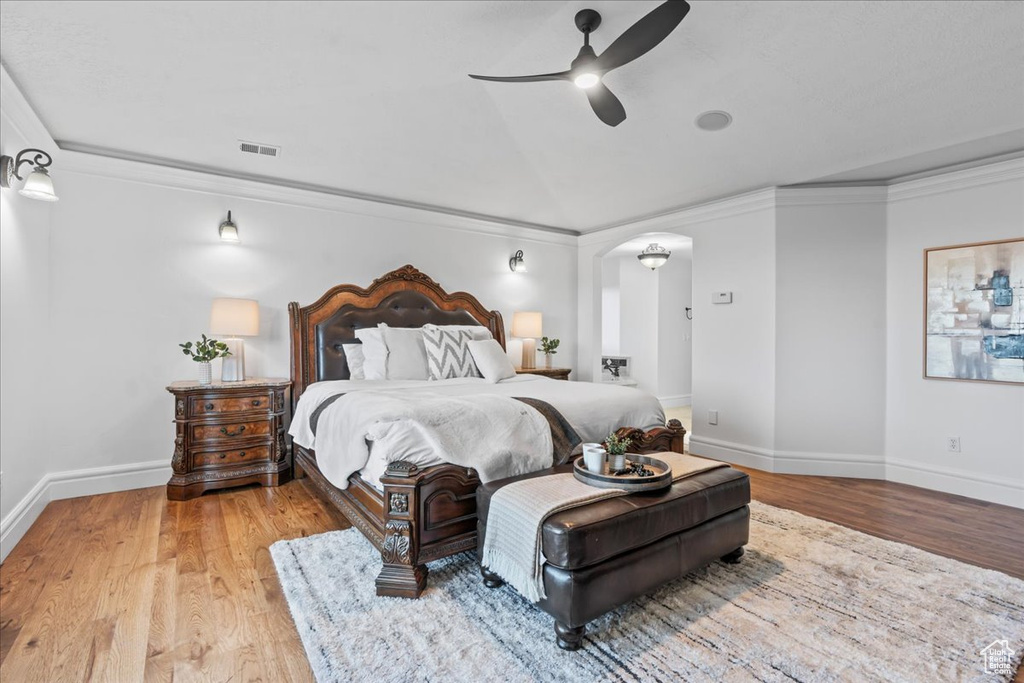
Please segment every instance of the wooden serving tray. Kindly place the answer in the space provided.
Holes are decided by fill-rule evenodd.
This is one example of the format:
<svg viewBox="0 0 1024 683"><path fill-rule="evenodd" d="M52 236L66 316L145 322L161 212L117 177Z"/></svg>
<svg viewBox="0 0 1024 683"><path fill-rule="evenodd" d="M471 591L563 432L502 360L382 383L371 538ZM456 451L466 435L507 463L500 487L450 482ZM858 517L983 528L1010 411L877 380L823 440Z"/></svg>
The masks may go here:
<svg viewBox="0 0 1024 683"><path fill-rule="evenodd" d="M633 462L642 464L655 472L654 476L642 477L632 474L616 475L609 472L609 463L605 461L602 473L592 472L586 468L583 456L576 459L573 472L576 479L586 484L600 488L615 488L633 491L648 491L657 490L671 486L672 482L672 474L671 467L663 461L647 456L632 454L626 454L627 464Z"/></svg>

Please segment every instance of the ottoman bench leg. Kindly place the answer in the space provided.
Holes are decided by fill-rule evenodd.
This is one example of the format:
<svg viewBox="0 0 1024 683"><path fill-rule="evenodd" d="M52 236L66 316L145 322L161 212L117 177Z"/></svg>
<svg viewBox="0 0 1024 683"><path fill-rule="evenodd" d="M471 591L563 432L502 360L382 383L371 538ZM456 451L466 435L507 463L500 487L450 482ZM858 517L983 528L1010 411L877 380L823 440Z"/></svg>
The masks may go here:
<svg viewBox="0 0 1024 683"><path fill-rule="evenodd" d="M554 629L556 636L556 641L559 648L570 651L578 650L581 646L583 637L586 629L585 625L573 628L565 625L555 620L554 625Z"/></svg>
<svg viewBox="0 0 1024 683"><path fill-rule="evenodd" d="M498 575L481 566L481 574L483 577L483 582L485 586L492 589L500 587L504 584L504 580Z"/></svg>
<svg viewBox="0 0 1024 683"><path fill-rule="evenodd" d="M733 551L721 557L722 561L729 564L737 564L745 553L744 547L741 546Z"/></svg>

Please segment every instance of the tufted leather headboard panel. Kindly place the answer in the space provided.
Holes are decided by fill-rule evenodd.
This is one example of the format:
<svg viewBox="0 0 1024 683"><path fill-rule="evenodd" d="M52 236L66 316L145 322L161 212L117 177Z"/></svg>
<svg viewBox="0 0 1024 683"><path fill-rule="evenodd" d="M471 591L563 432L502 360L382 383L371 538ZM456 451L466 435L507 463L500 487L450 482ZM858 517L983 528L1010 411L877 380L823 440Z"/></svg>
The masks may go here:
<svg viewBox="0 0 1024 683"><path fill-rule="evenodd" d="M360 308L352 304L344 304L331 316L315 326L317 360L315 381L349 378L349 371L342 344L359 343L355 338L355 329L376 327L381 322L393 327L417 328L426 324L449 325L481 325L479 321L465 310L443 310L428 296L416 290L403 290L389 295L373 308Z"/></svg>
<svg viewBox="0 0 1024 683"><path fill-rule="evenodd" d="M394 327L419 327L425 324L478 324L486 327L504 349L505 344L503 320L499 312L486 310L474 296L463 292L447 293L433 280L409 264L376 279L368 288L347 284L334 287L309 306L302 307L296 302L289 303L289 312L292 352L293 404L300 397L306 386L316 381L349 378L349 372L342 344L357 343L354 336L356 329L376 326L382 322Z"/></svg>

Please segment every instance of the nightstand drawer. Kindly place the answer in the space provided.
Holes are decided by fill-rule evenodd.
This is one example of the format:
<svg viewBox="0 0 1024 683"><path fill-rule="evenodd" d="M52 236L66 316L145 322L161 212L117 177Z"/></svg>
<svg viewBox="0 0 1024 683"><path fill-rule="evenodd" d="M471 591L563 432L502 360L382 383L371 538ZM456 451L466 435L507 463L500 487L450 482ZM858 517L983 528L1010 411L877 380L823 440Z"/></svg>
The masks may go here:
<svg viewBox="0 0 1024 683"><path fill-rule="evenodd" d="M190 397L189 415L194 416L199 416L242 412L256 410L270 410L272 403L271 393L254 393L249 395L215 398L204 398L200 396Z"/></svg>
<svg viewBox="0 0 1024 683"><path fill-rule="evenodd" d="M254 462L265 462L270 460L270 448L267 444L248 448L225 450L196 452L193 456L193 468L202 469Z"/></svg>
<svg viewBox="0 0 1024 683"><path fill-rule="evenodd" d="M269 419L251 421L211 424L197 424L192 426L191 443L213 440L238 440L253 437L268 436L271 432L273 422Z"/></svg>

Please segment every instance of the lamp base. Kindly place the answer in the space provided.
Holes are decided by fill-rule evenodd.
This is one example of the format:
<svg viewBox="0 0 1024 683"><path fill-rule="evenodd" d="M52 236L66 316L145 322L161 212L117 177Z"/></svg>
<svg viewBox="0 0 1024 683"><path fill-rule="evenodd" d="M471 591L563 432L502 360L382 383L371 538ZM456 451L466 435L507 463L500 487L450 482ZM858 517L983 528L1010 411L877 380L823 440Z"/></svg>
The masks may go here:
<svg viewBox="0 0 1024 683"><path fill-rule="evenodd" d="M536 340L532 338L523 338L523 356L522 369L536 369Z"/></svg>
<svg viewBox="0 0 1024 683"><path fill-rule="evenodd" d="M229 347L230 355L222 358L222 382L244 381L245 377L244 354L244 341L239 338L229 338L222 341Z"/></svg>

